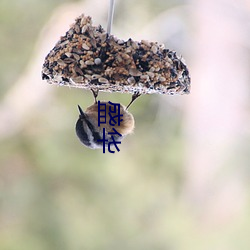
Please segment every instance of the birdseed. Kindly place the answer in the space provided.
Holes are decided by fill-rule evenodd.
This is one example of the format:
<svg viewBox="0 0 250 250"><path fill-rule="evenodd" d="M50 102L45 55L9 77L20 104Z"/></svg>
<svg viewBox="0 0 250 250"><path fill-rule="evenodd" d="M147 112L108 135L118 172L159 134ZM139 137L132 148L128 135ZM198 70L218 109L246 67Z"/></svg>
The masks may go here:
<svg viewBox="0 0 250 250"><path fill-rule="evenodd" d="M52 84L54 84L89 89L93 88L101 91L112 92L131 93L138 92L141 94L150 94L154 93L165 94L188 94L190 90L190 81L189 72L182 58L173 51L164 48L164 45L160 45L156 42L151 42L144 40L137 42L131 39L124 41L106 33L106 32L100 25L96 27L92 25L91 16L80 15L75 21L64 37L63 35L55 46L46 57L42 70L42 78Z"/></svg>

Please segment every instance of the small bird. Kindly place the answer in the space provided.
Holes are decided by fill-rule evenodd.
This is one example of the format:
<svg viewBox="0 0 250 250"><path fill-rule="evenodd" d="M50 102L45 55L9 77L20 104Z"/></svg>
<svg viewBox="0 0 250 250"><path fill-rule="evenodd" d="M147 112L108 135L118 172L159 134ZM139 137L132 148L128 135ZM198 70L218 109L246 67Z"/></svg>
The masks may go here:
<svg viewBox="0 0 250 250"><path fill-rule="evenodd" d="M126 109L131 105L132 101L130 103L127 108L121 104L116 104L118 108L114 110L114 103L109 102L105 101L101 101L97 102L96 98L98 94L98 91L92 91L95 99L95 103L86 109L85 113L78 104L79 113L79 117L76 123L76 133L78 137L82 144L89 148L94 149L103 148L103 137L108 141L105 141L105 145L107 148L109 140L114 140L118 142L122 141L127 135L133 132L135 123L132 114ZM108 119L108 113L111 109L112 113L112 118ZM100 109L100 105L106 107L105 111ZM105 131L105 134L102 133Z"/></svg>

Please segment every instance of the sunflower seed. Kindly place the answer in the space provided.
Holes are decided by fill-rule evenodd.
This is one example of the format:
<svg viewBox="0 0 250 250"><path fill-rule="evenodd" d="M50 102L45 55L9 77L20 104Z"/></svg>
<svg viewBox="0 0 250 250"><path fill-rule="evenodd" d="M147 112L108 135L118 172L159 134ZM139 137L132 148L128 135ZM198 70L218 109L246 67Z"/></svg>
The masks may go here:
<svg viewBox="0 0 250 250"><path fill-rule="evenodd" d="M61 59L60 59L57 61L60 66L66 66L67 64Z"/></svg>
<svg viewBox="0 0 250 250"><path fill-rule="evenodd" d="M152 80L154 77L154 73L149 71L148 70L147 74Z"/></svg>
<svg viewBox="0 0 250 250"><path fill-rule="evenodd" d="M140 71L134 68L130 68L129 70L129 74L132 76L141 76L142 74Z"/></svg>
<svg viewBox="0 0 250 250"><path fill-rule="evenodd" d="M139 78L143 81L149 81L149 76L147 75L143 75Z"/></svg>
<svg viewBox="0 0 250 250"><path fill-rule="evenodd" d="M101 75L95 74L93 74L91 78L94 80L94 79L98 79L102 76Z"/></svg>
<svg viewBox="0 0 250 250"><path fill-rule="evenodd" d="M83 49L85 50L89 50L90 48L87 44L83 43L82 46Z"/></svg>
<svg viewBox="0 0 250 250"><path fill-rule="evenodd" d="M67 52L66 51L65 55L70 58L72 54L73 53Z"/></svg>
<svg viewBox="0 0 250 250"><path fill-rule="evenodd" d="M80 33L80 29L79 25L75 25L75 30L78 35Z"/></svg>
<svg viewBox="0 0 250 250"><path fill-rule="evenodd" d="M143 40L140 42L148 47L150 47L150 42L146 40Z"/></svg>
<svg viewBox="0 0 250 250"><path fill-rule="evenodd" d="M72 54L74 58L78 61L80 60L80 56L77 54L74 53Z"/></svg>
<svg viewBox="0 0 250 250"><path fill-rule="evenodd" d="M75 66L74 68L75 72L79 74L79 75L83 75L83 72L79 67Z"/></svg>
<svg viewBox="0 0 250 250"><path fill-rule="evenodd" d="M101 83L108 84L110 82L105 78L102 77L97 80Z"/></svg>
<svg viewBox="0 0 250 250"><path fill-rule="evenodd" d="M69 64L76 61L74 60L76 59L70 58L66 58L62 61L64 61L64 63Z"/></svg>
<svg viewBox="0 0 250 250"><path fill-rule="evenodd" d="M135 84L135 82L136 82L134 77L129 77L127 80L129 84Z"/></svg>
<svg viewBox="0 0 250 250"><path fill-rule="evenodd" d="M81 32L83 34L86 32L88 27L86 25L82 27Z"/></svg>
<svg viewBox="0 0 250 250"><path fill-rule="evenodd" d="M77 77L72 77L73 82L78 83L82 83L83 81L83 77L81 76L75 76Z"/></svg>
<svg viewBox="0 0 250 250"><path fill-rule="evenodd" d="M89 65L94 65L94 62L90 60L88 60L84 62L86 63L84 64Z"/></svg>
<svg viewBox="0 0 250 250"><path fill-rule="evenodd" d="M155 54L156 54L158 50L157 46L153 45L151 48L151 51Z"/></svg>

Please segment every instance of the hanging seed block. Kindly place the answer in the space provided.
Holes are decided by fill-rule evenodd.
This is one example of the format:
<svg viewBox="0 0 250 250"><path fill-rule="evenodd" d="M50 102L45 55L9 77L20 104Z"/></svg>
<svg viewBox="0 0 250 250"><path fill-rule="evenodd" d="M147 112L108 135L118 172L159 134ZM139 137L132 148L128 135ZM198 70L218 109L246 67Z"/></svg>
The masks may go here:
<svg viewBox="0 0 250 250"><path fill-rule="evenodd" d="M182 58L176 55L176 52L164 48L164 46L154 42L143 41L137 42L131 39L124 41L106 33L106 31L100 26L97 27L92 25L91 17L82 15L76 19L76 20L67 33L57 43L47 56L43 65L42 74L42 78L52 84L68 86L89 89L97 89L108 92L134 93L147 94L157 93L162 94L185 94L189 93L190 87L190 79L188 70Z"/></svg>

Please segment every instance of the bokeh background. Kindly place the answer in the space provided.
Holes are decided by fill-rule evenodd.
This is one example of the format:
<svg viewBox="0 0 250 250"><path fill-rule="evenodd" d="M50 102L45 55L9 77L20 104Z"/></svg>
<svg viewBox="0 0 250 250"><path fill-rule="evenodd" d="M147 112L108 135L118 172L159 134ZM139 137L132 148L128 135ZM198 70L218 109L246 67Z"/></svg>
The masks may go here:
<svg viewBox="0 0 250 250"><path fill-rule="evenodd" d="M91 15L96 25L101 24L106 28L109 0L72 1L68 0L1 0L0 7L0 250L108 250L112 249L157 250L250 250L250 119L250 0L138 0L116 1L113 34L123 39L128 39L157 41L183 55L190 70L192 81L192 90L189 96L171 96L149 95L140 97L130 109L136 120L136 131L122 142L119 153L103 155L102 150L91 150L82 146L75 135L74 126L78 116L77 103L86 108L94 102L90 91L49 85L41 80L41 68L45 56L80 13ZM130 101L131 95L101 93L99 98L126 104Z"/></svg>

